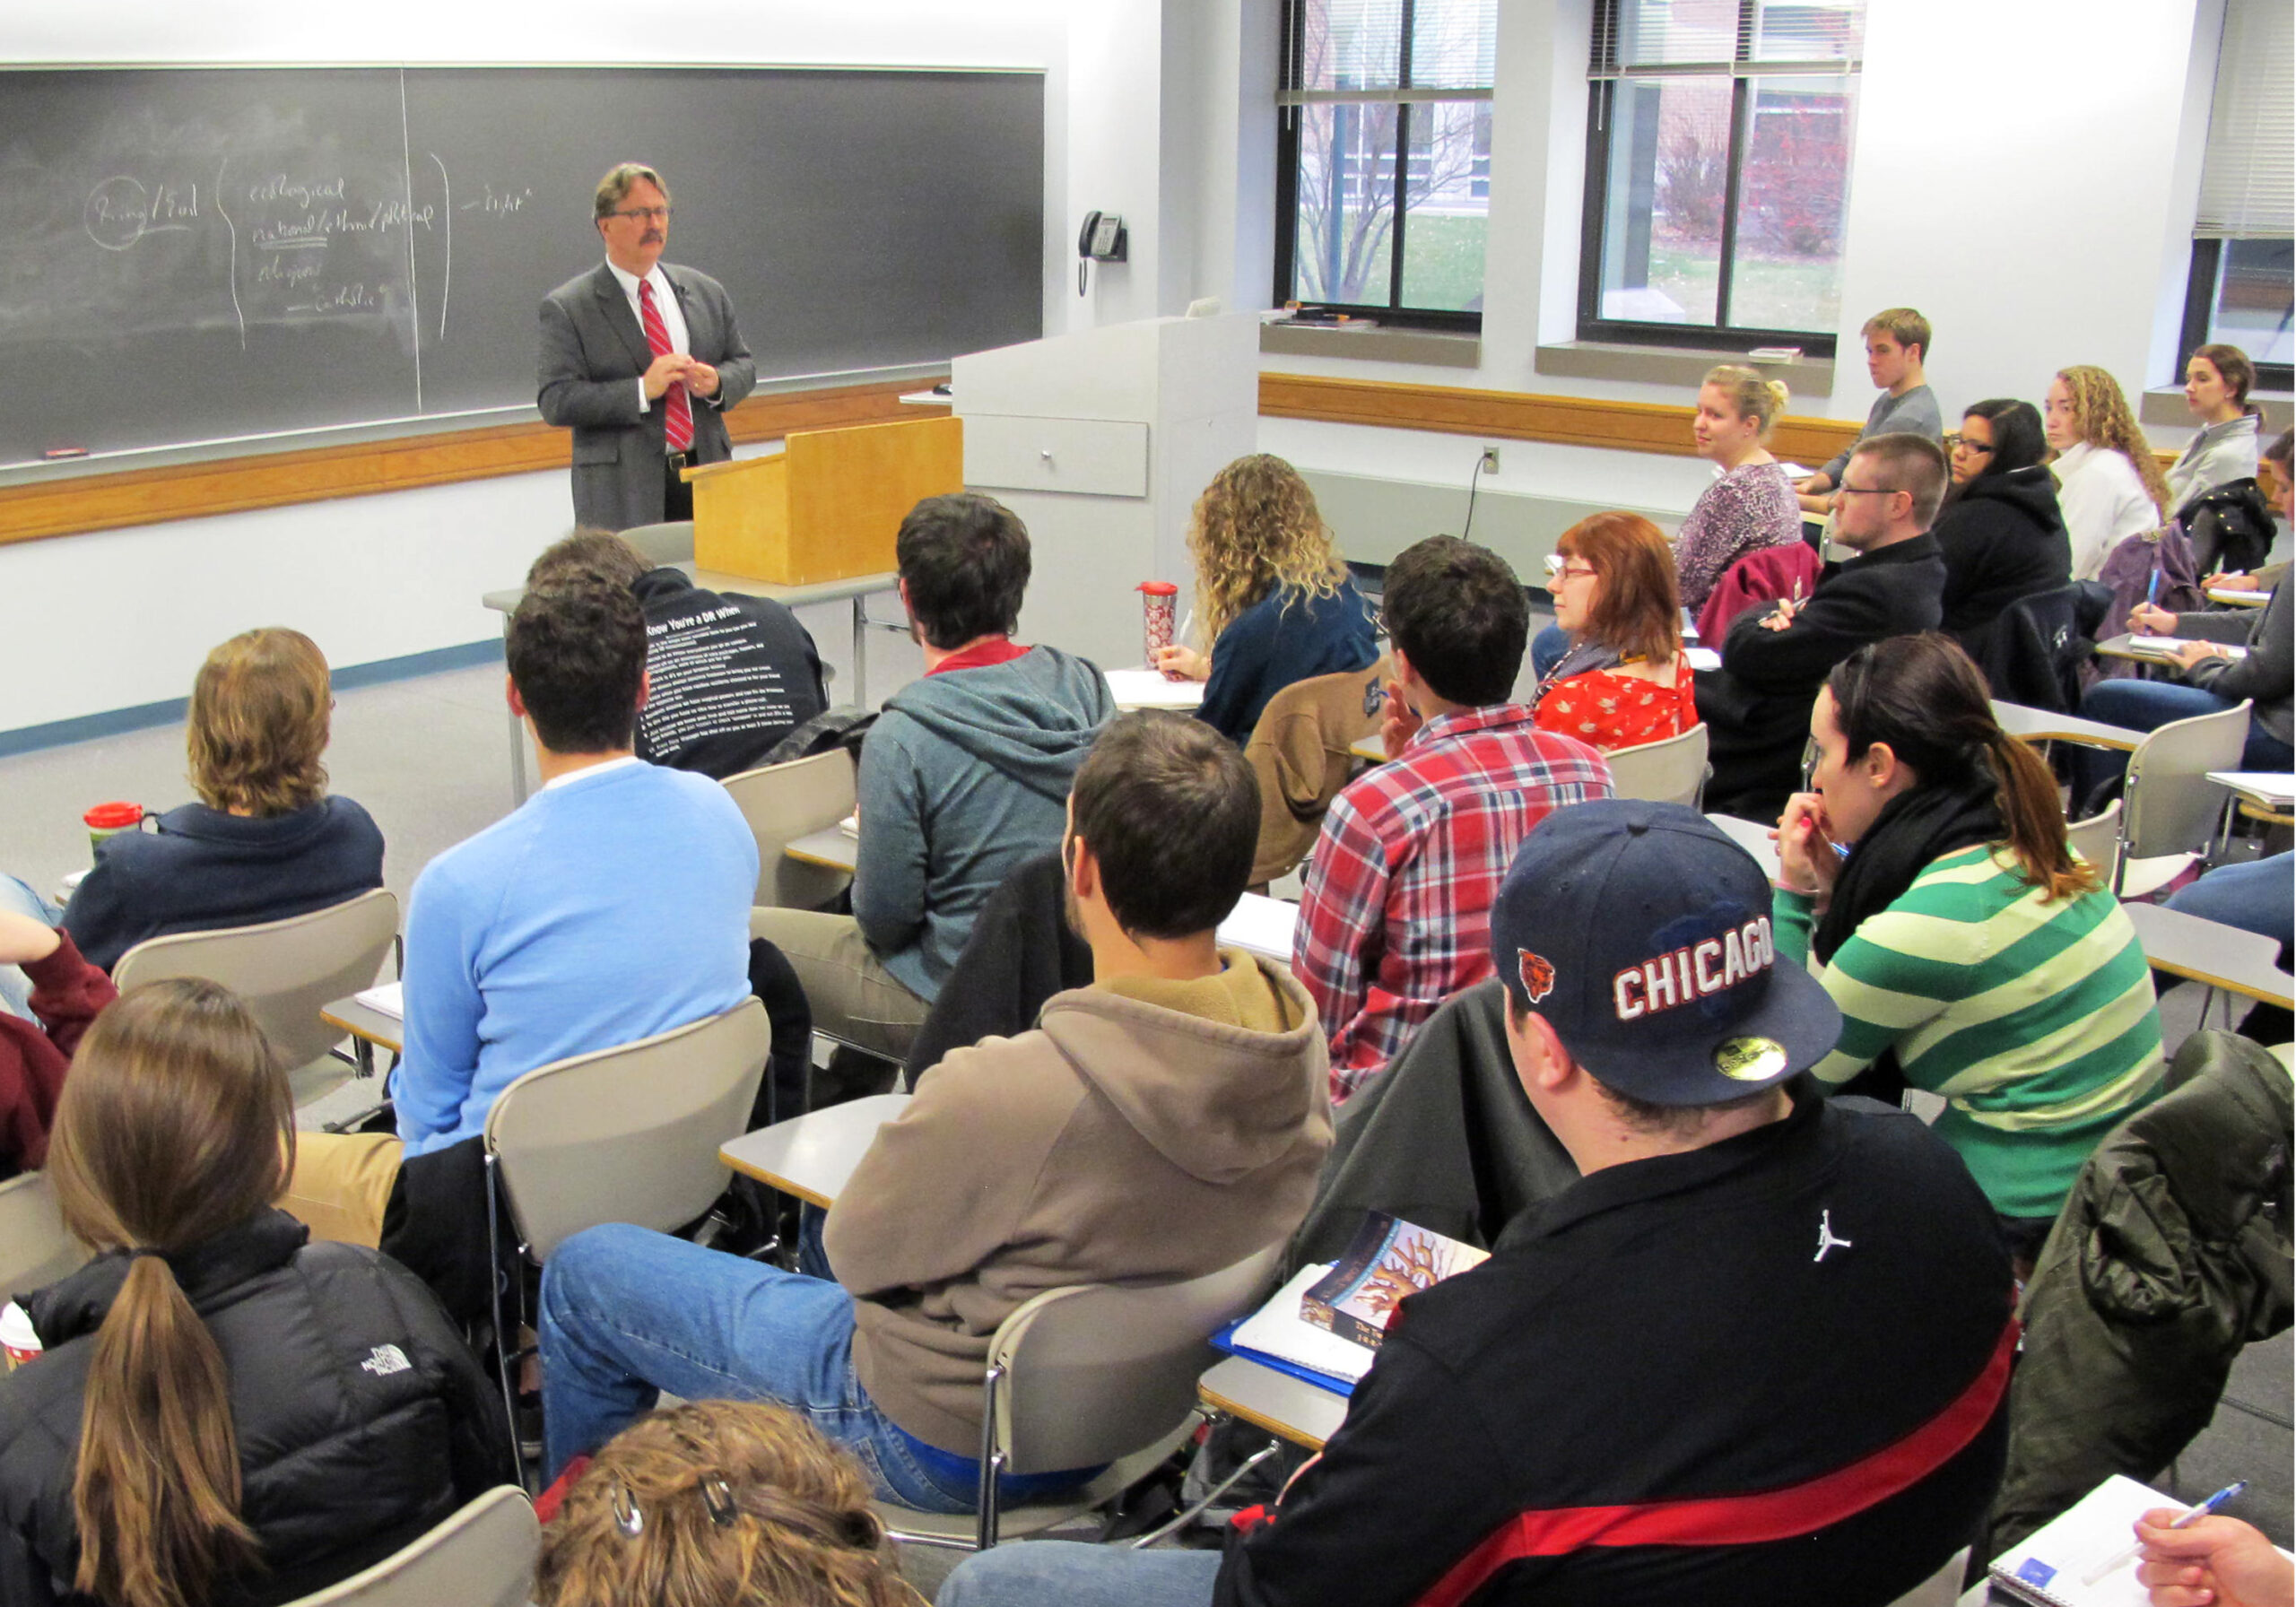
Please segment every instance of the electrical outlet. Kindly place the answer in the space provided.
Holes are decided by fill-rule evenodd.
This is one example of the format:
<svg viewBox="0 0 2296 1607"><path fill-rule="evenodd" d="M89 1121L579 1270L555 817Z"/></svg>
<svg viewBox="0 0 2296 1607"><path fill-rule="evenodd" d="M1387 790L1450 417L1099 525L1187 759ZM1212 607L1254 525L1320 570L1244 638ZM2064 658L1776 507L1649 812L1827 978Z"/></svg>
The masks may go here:
<svg viewBox="0 0 2296 1607"><path fill-rule="evenodd" d="M1487 474L1495 474L1500 472L1500 449L1494 446L1486 446L1483 450L1479 472Z"/></svg>

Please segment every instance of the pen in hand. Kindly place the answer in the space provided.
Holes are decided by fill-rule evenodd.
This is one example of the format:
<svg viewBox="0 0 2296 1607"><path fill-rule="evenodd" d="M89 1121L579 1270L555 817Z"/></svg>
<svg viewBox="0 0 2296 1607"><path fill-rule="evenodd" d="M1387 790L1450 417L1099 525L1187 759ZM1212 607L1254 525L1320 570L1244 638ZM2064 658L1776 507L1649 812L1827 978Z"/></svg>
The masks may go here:
<svg viewBox="0 0 2296 1607"><path fill-rule="evenodd" d="M2171 1529L2183 1529L2214 1512L2224 1504L2246 1490L2248 1481L2241 1479L2217 1491L2168 1525ZM2093 1585L2138 1556L2144 1548L2141 1541L2120 1551L2083 1576L2083 1584Z"/></svg>

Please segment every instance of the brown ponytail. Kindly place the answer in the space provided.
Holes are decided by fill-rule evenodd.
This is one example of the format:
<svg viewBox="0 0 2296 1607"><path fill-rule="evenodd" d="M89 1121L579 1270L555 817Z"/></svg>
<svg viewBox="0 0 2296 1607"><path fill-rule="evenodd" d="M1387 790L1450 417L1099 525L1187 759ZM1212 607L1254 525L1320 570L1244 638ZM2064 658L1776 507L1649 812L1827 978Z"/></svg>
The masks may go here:
<svg viewBox="0 0 2296 1607"><path fill-rule="evenodd" d="M2073 856L2066 839L2066 820L2052 772L2030 746L2004 731L1993 716L1987 687L1975 665L1953 639L1935 632L1869 643L1837 665L1826 680L1850 757L1854 760L1882 742L1926 785L1959 786L1989 776L2021 878L2054 901L2093 890L2101 884L2095 870Z"/></svg>
<svg viewBox="0 0 2296 1607"><path fill-rule="evenodd" d="M164 1258L237 1226L277 1199L291 1168L294 1138L290 1090L252 1016L230 991L210 982L170 979L131 990L100 1014L80 1045L60 1102L48 1163L65 1226L95 1249L130 1252L128 1272L96 1336L84 1393L73 1496L80 1551L74 1588L112 1607L185 1607L206 1599L215 1577L257 1561L257 1539L239 1515L240 1473L226 1362Z"/></svg>

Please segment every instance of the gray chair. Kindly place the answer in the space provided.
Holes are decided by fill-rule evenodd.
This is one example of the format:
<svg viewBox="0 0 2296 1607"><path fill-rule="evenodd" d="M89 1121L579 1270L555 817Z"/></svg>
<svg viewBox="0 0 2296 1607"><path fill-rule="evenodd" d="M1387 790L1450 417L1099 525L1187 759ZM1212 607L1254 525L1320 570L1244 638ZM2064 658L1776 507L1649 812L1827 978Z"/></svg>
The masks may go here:
<svg viewBox="0 0 2296 1607"><path fill-rule="evenodd" d="M1680 804L1694 809L1699 808L1708 772L1709 730L1702 721L1674 737L1610 751L1605 757L1613 775L1614 794L1617 797Z"/></svg>
<svg viewBox="0 0 2296 1607"><path fill-rule="evenodd" d="M984 1416L977 1511L971 1515L929 1515L881 1501L876 1507L896 1540L970 1551L993 1548L1004 1533L1037 1533L1111 1500L1161 1464L1187 1438L1197 1416L1197 1380L1215 1358L1208 1336L1265 1294L1282 1250L1278 1243L1202 1278L1152 1285L1081 1285L1046 1290L1007 1316L992 1340L984 1382ZM1068 1496L1002 1507L996 1485L999 1473L1039 1473L1106 1464L1103 1472Z"/></svg>
<svg viewBox="0 0 2296 1607"><path fill-rule="evenodd" d="M2119 839L2124 805L2122 800L2115 797L2103 810L2083 821L2068 822L2066 829L2067 846L2074 853L2097 869L2105 886L2115 884L2119 857Z"/></svg>
<svg viewBox="0 0 2296 1607"><path fill-rule="evenodd" d="M44 1173L31 1172L0 1184L0 1302L42 1287L74 1272L89 1259L88 1252L65 1229L51 1185Z"/></svg>
<svg viewBox="0 0 2296 1607"><path fill-rule="evenodd" d="M525 1607L531 1598L539 1545L539 1525L532 1505L522 1490L506 1485L488 1490L408 1545L350 1578L288 1603L287 1607Z"/></svg>
<svg viewBox="0 0 2296 1607"><path fill-rule="evenodd" d="M515 1231L520 1261L541 1264L569 1236L601 1223L619 1221L669 1232L701 1218L729 1185L730 1169L719 1157L719 1146L746 1131L770 1049L771 1026L763 1004L752 996L727 1012L635 1043L559 1061L522 1075L503 1090L488 1113L484 1133L490 1238L496 1251L494 1328L506 1403L515 1421L513 1325L504 1307L505 1288L515 1290L524 1322L523 1266L500 1264L506 1224Z"/></svg>
<svg viewBox="0 0 2296 1607"><path fill-rule="evenodd" d="M2171 722L2148 733L2129 758L2118 845L2119 856L2111 883L2118 897L2138 898L2158 890L2202 855L2215 839L2223 807L2224 788L2207 779L2207 771L2239 769L2253 705L2245 700L2232 708Z"/></svg>
<svg viewBox="0 0 2296 1607"><path fill-rule="evenodd" d="M784 851L790 841L832 826L854 812L857 800L855 763L841 748L810 757L737 774L721 783L736 802L757 842L760 859L759 880L753 901L758 906L812 909L828 904L849 883L850 874L790 860Z"/></svg>
<svg viewBox="0 0 2296 1607"><path fill-rule="evenodd" d="M624 540L657 567L692 562L695 557L694 522L687 520L658 523L630 528L620 533Z"/></svg>
<svg viewBox="0 0 2296 1607"><path fill-rule="evenodd" d="M373 985L397 940L399 909L396 897L378 888L328 908L261 925L156 937L133 946L113 969L113 981L122 992L143 983L178 977L201 977L229 986L244 999L290 1076L299 1107L323 1095L352 1076L356 1063L335 1052L345 1034L318 1019L322 1007Z"/></svg>

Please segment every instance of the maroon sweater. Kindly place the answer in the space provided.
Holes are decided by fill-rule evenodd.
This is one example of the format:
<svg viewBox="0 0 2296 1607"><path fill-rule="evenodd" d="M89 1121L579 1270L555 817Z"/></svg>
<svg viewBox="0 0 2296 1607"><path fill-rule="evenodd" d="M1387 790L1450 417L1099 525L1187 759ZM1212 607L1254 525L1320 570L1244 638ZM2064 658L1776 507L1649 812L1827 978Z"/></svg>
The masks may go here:
<svg viewBox="0 0 2296 1607"><path fill-rule="evenodd" d="M47 959L22 968L33 985L30 1003L39 1025L0 1011L0 1178L43 1165L51 1126L72 1053L97 1013L117 995L109 977L82 958L69 934L59 929L59 948Z"/></svg>

